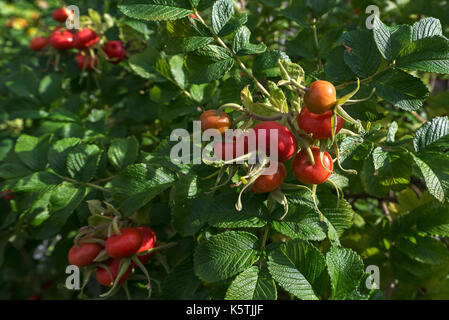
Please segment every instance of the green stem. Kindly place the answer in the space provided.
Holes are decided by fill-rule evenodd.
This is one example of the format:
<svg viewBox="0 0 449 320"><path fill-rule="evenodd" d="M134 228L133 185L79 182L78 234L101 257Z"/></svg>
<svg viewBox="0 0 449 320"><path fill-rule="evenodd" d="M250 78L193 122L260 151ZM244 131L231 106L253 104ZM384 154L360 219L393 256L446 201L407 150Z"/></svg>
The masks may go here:
<svg viewBox="0 0 449 320"><path fill-rule="evenodd" d="M394 65L393 63L384 68L379 70L374 74L373 75L361 80L360 79L360 84L366 84L372 81L376 76L384 71L394 67ZM341 89L342 89L349 85L353 84L357 84L357 81L350 81L334 87L338 90Z"/></svg>
<svg viewBox="0 0 449 320"><path fill-rule="evenodd" d="M228 103L223 105L222 105L217 109L217 113L220 114L221 112L222 111L227 108L238 111L243 111L244 108L240 105L235 103Z"/></svg>
<svg viewBox="0 0 449 320"><path fill-rule="evenodd" d="M281 109L277 102L270 94L267 90L255 77L248 69L235 53L231 50L215 32L209 27L196 9L194 9L194 13L200 22L208 28L212 34L217 43L229 52L232 56L235 61L239 66L253 81L256 86L265 96L269 98L270 102L279 109Z"/></svg>

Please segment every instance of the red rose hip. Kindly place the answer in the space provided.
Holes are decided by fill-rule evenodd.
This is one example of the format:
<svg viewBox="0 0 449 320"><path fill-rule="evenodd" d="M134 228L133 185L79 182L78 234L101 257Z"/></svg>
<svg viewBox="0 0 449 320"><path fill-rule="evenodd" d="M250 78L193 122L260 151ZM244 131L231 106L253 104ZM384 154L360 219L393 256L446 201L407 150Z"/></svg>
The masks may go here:
<svg viewBox="0 0 449 320"><path fill-rule="evenodd" d="M29 44L29 48L33 51L40 51L49 44L49 39L44 37L36 37L32 39Z"/></svg>
<svg viewBox="0 0 449 320"><path fill-rule="evenodd" d="M111 259L107 264L110 270L111 274L111 276L108 271L108 270L102 267L97 267L96 274L96 278L98 282L102 285L107 287L112 286L117 277L118 276L121 259ZM119 280L119 284L123 283L129 276L132 270L132 265L130 265L127 270L121 277ZM112 274L112 279L111 277Z"/></svg>
<svg viewBox="0 0 449 320"><path fill-rule="evenodd" d="M56 49L61 51L66 50L73 48L73 35L71 32L67 31L61 31L57 30L52 33L49 39L49 41L50 45Z"/></svg>
<svg viewBox="0 0 449 320"><path fill-rule="evenodd" d="M292 163L292 170L296 178L301 182L305 184L320 184L325 182L330 176L333 169L333 162L331 157L329 153L325 151L323 157L323 164L329 171L326 170L322 165L320 159L320 149L317 147L311 147L312 152L314 159L315 164L313 166L310 162L310 159L305 149L301 150L295 157Z"/></svg>
<svg viewBox="0 0 449 320"><path fill-rule="evenodd" d="M126 52L121 41L107 41L104 47L104 51L106 54L108 59L107 61L113 64L117 64L119 63L125 58Z"/></svg>
<svg viewBox="0 0 449 320"><path fill-rule="evenodd" d="M276 189L282 184L285 179L286 175L286 169L283 163L279 162L276 173L269 175L262 175L256 179L254 183L251 187L251 191L258 194L270 192Z"/></svg>
<svg viewBox="0 0 449 320"><path fill-rule="evenodd" d="M140 247L142 242L142 237L139 231L135 228L122 228L120 231L120 235L112 234L106 241L105 248L108 255L112 258L117 258L128 257L134 255Z"/></svg>
<svg viewBox="0 0 449 320"><path fill-rule="evenodd" d="M85 50L91 47L95 44L100 41L99 37L96 32L89 28L85 28L80 30L74 35L73 42L73 46L78 49L81 50Z"/></svg>
<svg viewBox="0 0 449 320"><path fill-rule="evenodd" d="M140 233L142 237L142 242L140 247L137 252L137 254L151 249L155 247L156 241L156 235L152 229L148 227L142 226L136 228ZM154 252L150 252L150 253L140 256L138 256L138 258L143 264L147 263Z"/></svg>
<svg viewBox="0 0 449 320"><path fill-rule="evenodd" d="M305 106L301 111L301 112L298 118L298 126L307 133L312 134L313 138L318 140L327 139L332 136L332 121L331 123L332 115L332 111L330 110L324 113L320 114L316 114L311 112ZM337 115L336 120L337 118L336 129L336 134L341 130L345 122L341 117Z"/></svg>

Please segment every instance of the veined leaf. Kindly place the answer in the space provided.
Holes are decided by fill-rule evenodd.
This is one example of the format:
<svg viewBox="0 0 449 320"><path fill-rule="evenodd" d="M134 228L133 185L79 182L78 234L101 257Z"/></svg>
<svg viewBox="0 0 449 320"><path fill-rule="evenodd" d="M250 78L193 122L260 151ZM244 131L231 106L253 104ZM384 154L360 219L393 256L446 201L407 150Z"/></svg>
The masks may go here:
<svg viewBox="0 0 449 320"><path fill-rule="evenodd" d="M260 254L258 250L259 241L257 237L252 234L245 232L228 231L211 237L211 238L200 243L196 249L194 257L195 273L201 279L208 282L214 282L226 279L245 270L252 265L258 258Z"/></svg>

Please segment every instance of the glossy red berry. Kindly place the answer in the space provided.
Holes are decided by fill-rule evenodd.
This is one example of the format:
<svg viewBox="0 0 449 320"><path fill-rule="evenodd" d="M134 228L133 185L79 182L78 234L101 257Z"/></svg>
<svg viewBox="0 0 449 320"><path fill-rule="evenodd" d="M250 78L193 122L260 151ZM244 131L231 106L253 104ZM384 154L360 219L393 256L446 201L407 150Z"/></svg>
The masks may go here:
<svg viewBox="0 0 449 320"><path fill-rule="evenodd" d="M336 101L336 90L333 84L327 81L319 80L311 83L307 92L305 95L304 100L305 104L310 111L317 114L321 114L331 109L334 105Z"/></svg>
<svg viewBox="0 0 449 320"><path fill-rule="evenodd" d="M316 114L311 112L305 106L301 111L301 112L298 118L298 124L299 128L303 130L307 133L312 134L313 138L318 140L331 138L332 134L332 111L330 110L324 113L320 114ZM337 133L341 130L345 122L341 117L337 115L336 132Z"/></svg>
<svg viewBox="0 0 449 320"><path fill-rule="evenodd" d="M33 51L40 51L49 44L49 39L44 37L36 37L32 39L29 44L29 48Z"/></svg>
<svg viewBox="0 0 449 320"><path fill-rule="evenodd" d="M140 247L142 242L142 237L139 231L135 228L124 228L120 230L120 235L115 234L115 233L108 237L106 241L105 248L108 255L112 258L117 258L128 257L134 255Z"/></svg>
<svg viewBox="0 0 449 320"><path fill-rule="evenodd" d="M257 148L259 148L259 137L262 137L262 134L265 130L266 144L266 152L267 156L270 156L271 139L271 135L270 130L276 130L278 136L277 143L278 157L277 161L283 162L288 160L294 155L296 148L296 140L292 133L284 126L274 121L267 121L258 124L253 128L256 134L257 140ZM252 146L248 146L248 150L253 150ZM246 138L245 141L249 141Z"/></svg>
<svg viewBox="0 0 449 320"><path fill-rule="evenodd" d="M279 162L276 173L268 175L263 175L259 176L251 187L251 191L255 193L265 193L273 191L281 185L285 179L286 175L286 169L283 163Z"/></svg>
<svg viewBox="0 0 449 320"><path fill-rule="evenodd" d="M55 9L52 13L52 18L56 21L61 22L65 22L69 16L73 14L73 11L66 9L68 8L63 7L61 8Z"/></svg>
<svg viewBox="0 0 449 320"><path fill-rule="evenodd" d="M85 28L80 30L74 35L73 40L73 46L78 49L81 50L85 50L91 47L98 42L99 42L100 38L96 32L89 28Z"/></svg>
<svg viewBox="0 0 449 320"><path fill-rule="evenodd" d="M309 157L307 153L304 149L299 152L295 157L292 163L292 170L296 178L301 182L305 184L320 184L325 182L330 176L333 169L333 162L331 157L329 153L325 151L323 157L323 164L330 172L327 171L322 165L320 159L320 149L317 147L311 147L314 159L315 164L311 165Z"/></svg>
<svg viewBox="0 0 449 320"><path fill-rule="evenodd" d="M108 59L107 61L113 64L117 64L121 62L125 57L126 53L126 51L123 46L123 42L117 40L117 41L107 41L104 47L104 51L106 54Z"/></svg>
<svg viewBox="0 0 449 320"><path fill-rule="evenodd" d="M69 250L68 255L68 259L71 265L75 265L79 267L83 267L92 264L97 256L103 248L100 244L96 243L80 243L79 246L75 245Z"/></svg>
<svg viewBox="0 0 449 320"><path fill-rule="evenodd" d="M96 274L96 278L98 282L102 285L107 287L112 286L112 285L115 281L118 275L121 259L112 259L107 262L107 266L109 267L111 274L111 276L106 269L102 267L97 267ZM132 271L132 265L130 265L127 270L121 277L119 280L119 284L123 283L129 276Z"/></svg>
<svg viewBox="0 0 449 320"><path fill-rule="evenodd" d="M142 243L140 247L137 252L137 254L151 249L155 247L156 241L156 235L152 229L148 227L142 226L136 228L140 233L142 237ZM144 264L146 264L154 253L155 252L150 252L150 253L140 256L138 256L138 259Z"/></svg>
<svg viewBox="0 0 449 320"><path fill-rule="evenodd" d="M77 64L79 69L83 71L83 67L86 70L90 70L98 65L98 57L96 56L93 57L89 55L88 57L84 52L79 52L81 53L77 53L76 58ZM87 63L86 60L86 59L88 59Z"/></svg>
<svg viewBox="0 0 449 320"><path fill-rule="evenodd" d="M51 46L58 50L67 50L73 48L73 35L71 32L67 31L61 31L57 30L52 33L49 39L49 42Z"/></svg>

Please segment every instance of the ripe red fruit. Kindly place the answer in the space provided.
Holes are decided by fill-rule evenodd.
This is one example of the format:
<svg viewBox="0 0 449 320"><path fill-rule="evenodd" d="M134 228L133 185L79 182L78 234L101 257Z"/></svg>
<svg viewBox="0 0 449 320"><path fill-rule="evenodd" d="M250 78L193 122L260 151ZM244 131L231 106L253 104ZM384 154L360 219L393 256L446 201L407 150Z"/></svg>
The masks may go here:
<svg viewBox="0 0 449 320"><path fill-rule="evenodd" d="M97 43L100 39L96 32L89 28L85 28L80 30L74 35L73 42L73 46L79 50L83 50L87 49Z"/></svg>
<svg viewBox="0 0 449 320"><path fill-rule="evenodd" d="M113 234L106 240L105 248L108 255L112 258L117 258L128 257L134 255L140 247L142 242L142 237L139 231L135 228L124 228L120 230L121 235Z"/></svg>
<svg viewBox="0 0 449 320"><path fill-rule="evenodd" d="M330 110L324 113L320 114L315 114L311 112L305 106L301 111L301 112L298 118L298 126L307 133L311 133L314 139L329 139L332 135L332 127L331 123L332 115L332 111ZM341 130L345 122L341 117L337 115L336 132L337 133Z"/></svg>
<svg viewBox="0 0 449 320"><path fill-rule="evenodd" d="M55 9L52 13L52 18L56 21L61 22L65 22L69 16L73 14L73 11L66 9L68 8L63 7L61 8Z"/></svg>
<svg viewBox="0 0 449 320"><path fill-rule="evenodd" d="M281 161L278 164L277 170L275 174L267 175L262 175L256 179L254 183L251 187L251 191L255 193L265 193L270 192L278 188L282 184L285 179L286 175L286 170L285 166Z"/></svg>
<svg viewBox="0 0 449 320"><path fill-rule="evenodd" d="M137 254L151 249L155 246L156 240L156 235L152 229L148 227L142 226L136 228L140 233L142 237L142 243L140 247L137 252ZM138 255L138 259L144 264L146 264L154 253L155 252L151 252L145 255L139 256Z"/></svg>
<svg viewBox="0 0 449 320"><path fill-rule="evenodd" d="M326 170L321 164L320 157L320 149L317 147L311 147L315 163L314 165L311 165L309 157L307 153L304 149L299 152L295 157L292 163L292 170L296 178L301 182L305 184L319 184L323 183L330 177L331 173ZM325 151L323 157L323 164L329 171L333 171L333 162L331 157L329 153Z"/></svg>
<svg viewBox="0 0 449 320"><path fill-rule="evenodd" d="M101 267L97 267L96 274L96 278L99 283L104 286L111 286L114 282L118 275L120 263L121 259L111 259L107 264L110 270L111 274L110 276L107 270L107 269ZM119 284L123 283L129 276L132 270L132 265L130 265L126 272L125 272L119 280ZM111 277L112 274L112 279Z"/></svg>
<svg viewBox="0 0 449 320"><path fill-rule="evenodd" d="M278 161L283 162L288 160L294 155L296 148L296 140L292 133L284 126L274 121L267 121L258 124L253 128L256 134L257 140L257 148L258 146L259 137L262 133L261 130L265 129L266 143L266 152L267 156L270 156L270 142L271 138L270 130L277 130L278 139L277 143L278 147ZM246 144L249 139L245 139ZM250 146L247 150L252 150Z"/></svg>
<svg viewBox="0 0 449 320"><path fill-rule="evenodd" d="M5 200L9 201L15 198L15 195L14 195L12 190L8 189L8 190L1 192L0 194Z"/></svg>
<svg viewBox="0 0 449 320"><path fill-rule="evenodd" d="M317 114L320 114L325 112L332 108L336 101L336 90L333 84L327 81L321 80L317 80L319 81L312 82L304 98L305 104L310 111Z"/></svg>
<svg viewBox="0 0 449 320"><path fill-rule="evenodd" d="M74 245L68 252L68 259L71 264L80 267L88 266L94 262L94 260L103 248L100 244L96 243L80 243L79 246Z"/></svg>
<svg viewBox="0 0 449 320"><path fill-rule="evenodd" d="M126 50L124 49L123 44L121 41L107 41L104 47L104 51L106 54L108 58L108 62L115 64L117 64L121 62L124 58L126 54Z"/></svg>
<svg viewBox="0 0 449 320"><path fill-rule="evenodd" d="M189 16L190 18L197 19L197 16L194 14L189 14Z"/></svg>
<svg viewBox="0 0 449 320"><path fill-rule="evenodd" d="M51 46L59 50L67 50L72 48L73 46L73 35L71 32L67 31L62 31L56 30L58 31L55 31L50 35L49 42Z"/></svg>
<svg viewBox="0 0 449 320"><path fill-rule="evenodd" d="M93 57L89 55L87 63L85 61L86 61L86 57L87 55L83 52L79 52L81 53L77 53L76 58L77 64L79 69L82 70L83 68L84 67L86 71L87 70L90 70L98 65L98 57L96 56ZM85 65L85 62L86 64L85 68L84 65Z"/></svg>
<svg viewBox="0 0 449 320"><path fill-rule="evenodd" d="M217 129L222 135L228 128L229 130L230 123L230 119L228 115L224 112L222 111L218 116L217 110L208 110L204 112L203 112L200 117L201 125L201 130L204 131L208 129Z"/></svg>
<svg viewBox="0 0 449 320"><path fill-rule="evenodd" d="M45 47L47 46L49 42L48 38L42 37L36 37L32 39L29 44L29 48L33 51L40 51Z"/></svg>

